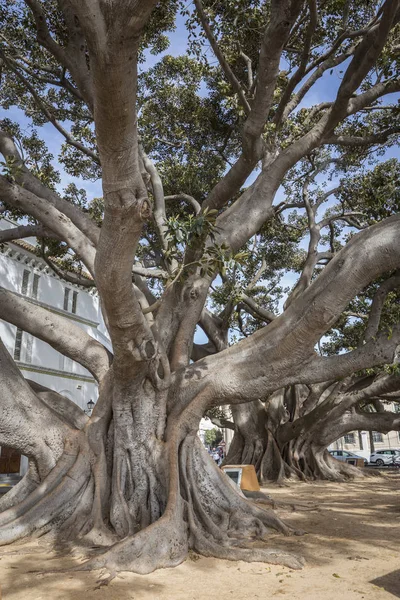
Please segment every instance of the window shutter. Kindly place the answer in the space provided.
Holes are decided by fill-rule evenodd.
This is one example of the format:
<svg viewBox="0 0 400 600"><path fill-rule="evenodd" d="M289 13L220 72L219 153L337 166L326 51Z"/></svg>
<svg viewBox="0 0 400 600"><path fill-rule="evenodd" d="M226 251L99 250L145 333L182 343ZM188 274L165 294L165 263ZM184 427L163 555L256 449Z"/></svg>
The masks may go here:
<svg viewBox="0 0 400 600"><path fill-rule="evenodd" d="M72 313L74 313L75 315L77 308L77 302L78 292L74 291L73 293L72 304Z"/></svg>
<svg viewBox="0 0 400 600"><path fill-rule="evenodd" d="M30 272L29 270L24 270L23 272L23 276L21 288L21 294L26 295L27 295L28 287Z"/></svg>
<svg viewBox="0 0 400 600"><path fill-rule="evenodd" d="M33 278L32 293L32 297L33 299L37 299L38 295L38 289L40 276L39 275L35 273Z"/></svg>
<svg viewBox="0 0 400 600"><path fill-rule="evenodd" d="M65 288L64 295L64 307L63 307L65 311L68 311L69 299L70 291L72 291L68 288Z"/></svg>
<svg viewBox="0 0 400 600"><path fill-rule="evenodd" d="M22 340L23 330L19 328L17 328L16 336L15 341L14 355L14 359L19 361L21 360L21 356Z"/></svg>

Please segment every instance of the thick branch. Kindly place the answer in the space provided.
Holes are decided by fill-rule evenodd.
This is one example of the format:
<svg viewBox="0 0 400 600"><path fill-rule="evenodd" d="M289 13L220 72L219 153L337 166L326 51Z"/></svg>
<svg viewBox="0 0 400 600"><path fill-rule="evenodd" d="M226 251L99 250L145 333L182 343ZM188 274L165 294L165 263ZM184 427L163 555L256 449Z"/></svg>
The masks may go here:
<svg viewBox="0 0 400 600"><path fill-rule="evenodd" d="M400 431L400 414L387 412L381 413L373 413L358 412L350 414L349 419L349 424L351 424L351 430L355 430L378 431L385 434L391 431Z"/></svg>
<svg viewBox="0 0 400 600"><path fill-rule="evenodd" d="M56 350L80 364L93 374L97 381L101 380L109 368L110 358L107 350L97 341L67 319L42 307L26 298L0 287L0 318L10 323L49 344Z"/></svg>
<svg viewBox="0 0 400 600"><path fill-rule="evenodd" d="M23 225L8 229L0 231L0 243L8 242L13 240L22 239L28 237L43 237L52 238L56 237L52 231L44 226L39 224L40 225Z"/></svg>
<svg viewBox="0 0 400 600"><path fill-rule="evenodd" d="M400 266L400 246L397 241L400 216L396 215L355 235L345 247L333 258L320 275L300 297L296 298L284 314L276 318L273 322L234 346L212 357L196 362L196 372L210 382L210 398L233 398L238 402L248 401L260 397L273 390L291 383L316 383L336 379L361 369L395 361L397 348L400 342L400 333L395 329L389 340L385 337L347 354L328 358L318 357L314 351L315 344L334 324L353 297L379 276Z"/></svg>
<svg viewBox="0 0 400 600"><path fill-rule="evenodd" d="M64 448L64 441L70 429L62 420L57 417L56 413L45 405L32 390L21 374L1 340L0 341L0 444L16 449L22 454L35 461L40 477L44 478L55 465Z"/></svg>

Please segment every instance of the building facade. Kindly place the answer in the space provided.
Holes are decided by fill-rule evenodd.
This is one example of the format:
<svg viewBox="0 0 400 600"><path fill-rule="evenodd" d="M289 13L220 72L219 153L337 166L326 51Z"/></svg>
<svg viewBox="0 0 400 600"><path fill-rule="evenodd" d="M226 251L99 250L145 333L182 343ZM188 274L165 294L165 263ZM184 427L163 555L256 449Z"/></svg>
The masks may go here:
<svg viewBox="0 0 400 600"><path fill-rule="evenodd" d="M103 321L98 296L95 288L88 288L71 284L59 278L37 254L35 248L36 240L28 237L25 241L20 240L0 245L0 285L13 292L68 319L111 350L111 347ZM58 392L72 400L85 411L89 401L96 402L98 392L94 378L87 370L77 363L59 353L46 343L0 319L0 337L25 377ZM6 229L15 225L3 218L0 222L0 229ZM21 473L26 469L26 459L21 460ZM0 453L0 474L7 466L1 466L1 454Z"/></svg>
<svg viewBox="0 0 400 600"><path fill-rule="evenodd" d="M357 454L369 460L371 452L383 449L400 449L400 431L390 431L387 435L379 432L355 431L347 434L337 440L329 446L329 450L346 450ZM394 412L400 412L400 404L395 403L388 409Z"/></svg>

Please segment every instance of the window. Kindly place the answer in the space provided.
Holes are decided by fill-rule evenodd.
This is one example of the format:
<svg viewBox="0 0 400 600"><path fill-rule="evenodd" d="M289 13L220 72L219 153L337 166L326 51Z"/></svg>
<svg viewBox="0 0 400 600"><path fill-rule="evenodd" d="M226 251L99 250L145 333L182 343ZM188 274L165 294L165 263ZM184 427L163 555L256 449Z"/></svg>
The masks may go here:
<svg viewBox="0 0 400 600"><path fill-rule="evenodd" d="M347 444L355 444L355 437L354 433L349 433L344 436L344 442Z"/></svg>
<svg viewBox="0 0 400 600"><path fill-rule="evenodd" d="M74 291L73 293L72 304L72 313L74 313L75 315L77 308L77 302L78 292Z"/></svg>
<svg viewBox="0 0 400 600"><path fill-rule="evenodd" d="M394 403L394 412L396 413L400 413L400 403Z"/></svg>
<svg viewBox="0 0 400 600"><path fill-rule="evenodd" d="M38 289L40 276L39 275L35 273L33 277L32 292L32 297L33 299L37 299L38 295Z"/></svg>
<svg viewBox="0 0 400 600"><path fill-rule="evenodd" d="M28 287L30 272L29 270L25 270L24 269L23 274L21 289L21 294L26 295L27 295Z"/></svg>
<svg viewBox="0 0 400 600"><path fill-rule="evenodd" d="M378 443L383 442L383 437L381 433L377 432L374 432L372 433L373 437L373 441Z"/></svg>
<svg viewBox="0 0 400 600"><path fill-rule="evenodd" d="M64 305L63 307L65 311L68 311L69 303L69 299L70 291L72 291L68 288L65 288L64 295Z"/></svg>
<svg viewBox="0 0 400 600"><path fill-rule="evenodd" d="M19 328L17 328L15 343L14 352L14 359L20 361L21 359L22 340L23 330Z"/></svg>
<svg viewBox="0 0 400 600"><path fill-rule="evenodd" d="M26 345L25 362L27 363L31 363L32 361L32 352L33 340L33 336L31 335L29 335L27 336Z"/></svg>

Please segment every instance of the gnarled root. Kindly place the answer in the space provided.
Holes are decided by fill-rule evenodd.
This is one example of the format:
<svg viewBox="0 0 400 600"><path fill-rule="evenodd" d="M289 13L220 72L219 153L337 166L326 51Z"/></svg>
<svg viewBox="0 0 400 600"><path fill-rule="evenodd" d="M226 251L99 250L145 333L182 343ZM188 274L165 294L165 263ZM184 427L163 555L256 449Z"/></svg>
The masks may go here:
<svg viewBox="0 0 400 600"><path fill-rule="evenodd" d="M86 453L82 446L82 436L78 432L67 441L64 453L53 470L49 474L41 484L13 508L9 508L0 514L0 544L10 544L24 537L45 532L49 529L58 530L67 519L73 514L83 495L90 481L90 464Z"/></svg>
<svg viewBox="0 0 400 600"><path fill-rule="evenodd" d="M260 561L285 565L298 570L305 563L302 559L279 549L271 549L266 546L266 539L269 534L278 532L288 535L297 533L286 525L271 511L261 508L237 493L224 473L219 470L204 450L196 435L188 435L180 445L177 464L172 465L168 504L166 510L161 518L139 532L120 541L104 552L79 566L77 570L105 569L113 575L119 571L127 570L142 574L147 574L159 568L175 566L184 561L190 548L203 555L231 560ZM179 465L179 479L172 475ZM252 546L257 539L257 548Z"/></svg>
<svg viewBox="0 0 400 600"><path fill-rule="evenodd" d="M302 559L281 550L264 547L253 548L249 546L253 540L265 540L269 534L278 532L288 535L297 533L286 525L271 511L260 507L239 495L229 483L225 474L218 469L209 459L197 439L191 440L187 438L182 449L182 463L187 473L181 478L186 482L185 491L187 498L190 539L190 547L201 554L231 560L260 561L281 564L297 569L302 567L304 563Z"/></svg>

